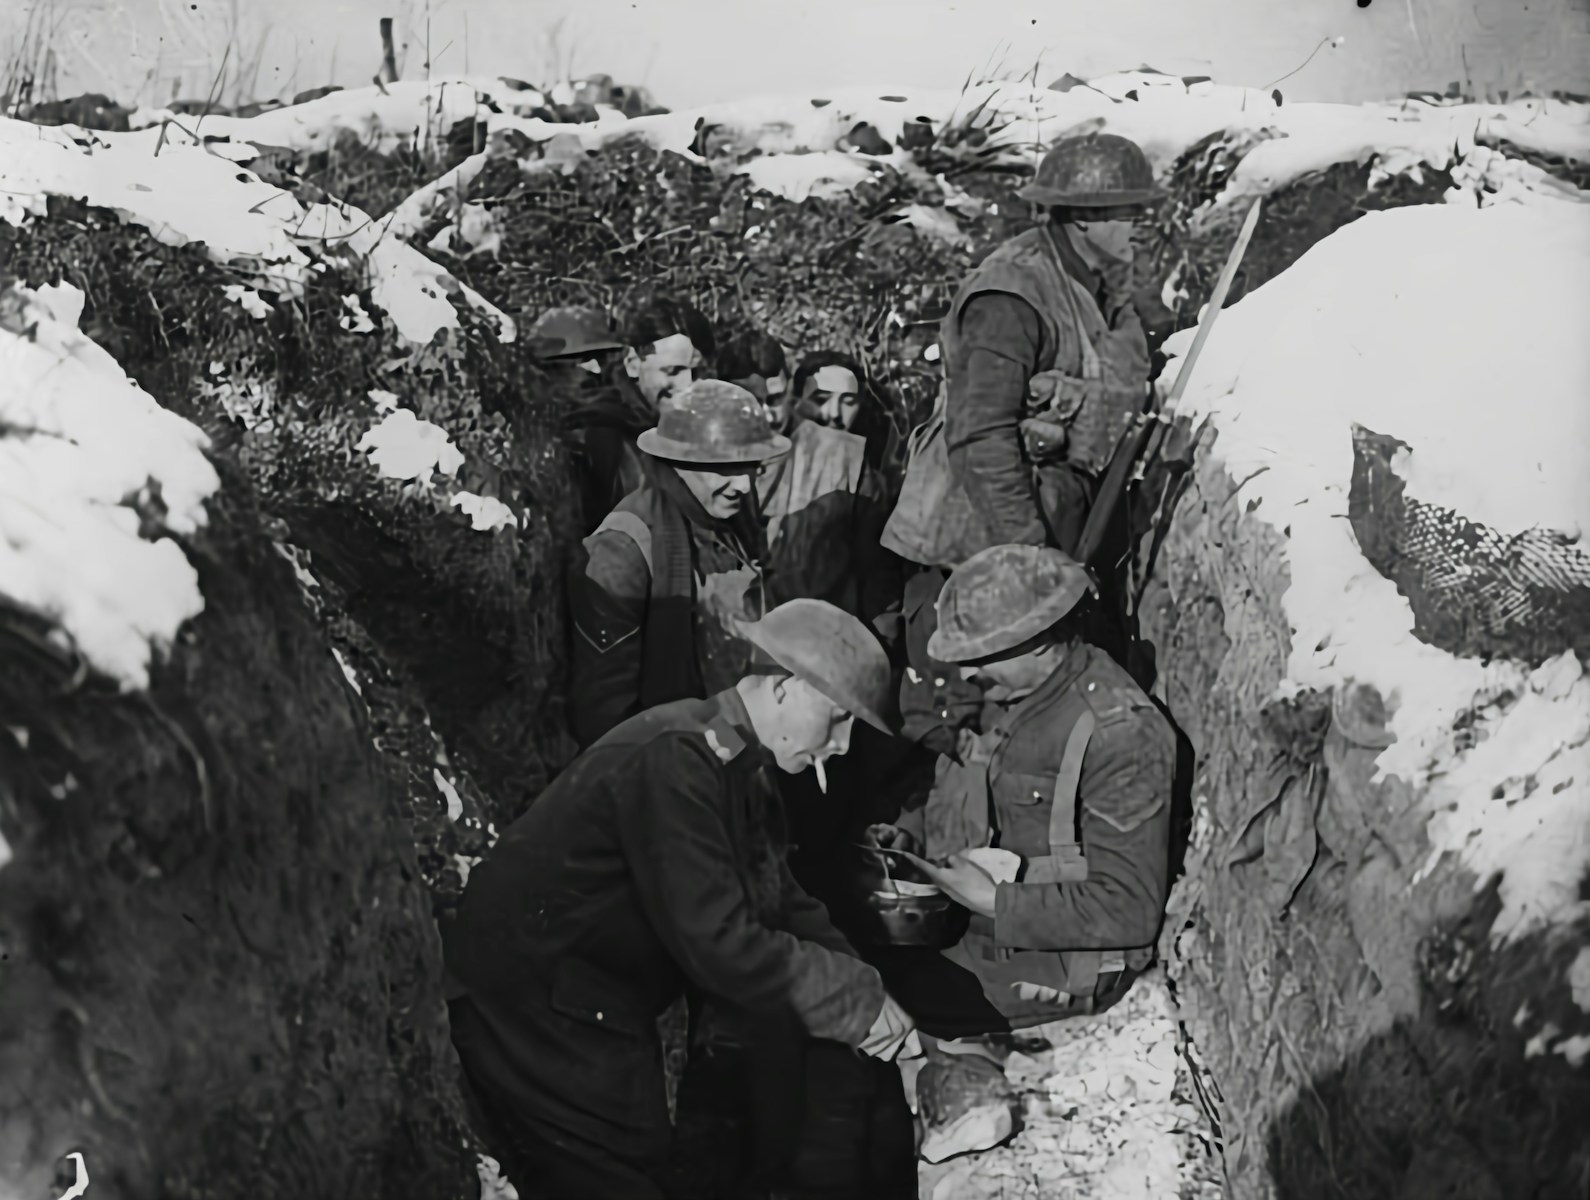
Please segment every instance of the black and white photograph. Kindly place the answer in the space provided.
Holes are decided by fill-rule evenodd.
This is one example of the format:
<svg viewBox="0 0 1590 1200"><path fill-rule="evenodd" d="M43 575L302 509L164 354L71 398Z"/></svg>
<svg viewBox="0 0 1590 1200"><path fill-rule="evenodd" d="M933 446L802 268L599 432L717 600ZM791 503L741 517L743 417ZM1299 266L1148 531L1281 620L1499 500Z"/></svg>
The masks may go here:
<svg viewBox="0 0 1590 1200"><path fill-rule="evenodd" d="M0 1200L1590 1200L1590 0L0 0Z"/></svg>

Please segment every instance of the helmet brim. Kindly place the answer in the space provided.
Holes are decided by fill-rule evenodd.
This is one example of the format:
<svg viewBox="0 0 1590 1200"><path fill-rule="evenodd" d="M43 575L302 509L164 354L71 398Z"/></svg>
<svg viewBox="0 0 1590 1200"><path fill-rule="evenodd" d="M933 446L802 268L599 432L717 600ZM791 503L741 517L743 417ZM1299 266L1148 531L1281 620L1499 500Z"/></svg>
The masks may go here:
<svg viewBox="0 0 1590 1200"><path fill-rule="evenodd" d="M1096 591L1093 580L1084 568L1067 571L1064 584L1046 595L1040 604L999 628L988 630L974 637L956 637L940 622L929 639L926 650L930 658L944 663L961 664L979 661L1011 651L1050 629L1072 612L1087 593Z"/></svg>
<svg viewBox="0 0 1590 1200"><path fill-rule="evenodd" d="M761 464L788 454L791 448L790 439L774 433L762 441L742 445L709 447L679 441L663 436L656 428L643 431L637 438L637 447L649 456L675 463L700 466L723 465L749 466Z"/></svg>
<svg viewBox="0 0 1590 1200"><path fill-rule="evenodd" d="M567 348L566 339L546 337L530 339L527 347L532 356L543 361L554 361L582 357L592 354L623 349L623 343L616 341L607 341L599 340L587 343L578 343L572 348Z"/></svg>
<svg viewBox="0 0 1590 1200"><path fill-rule="evenodd" d="M1158 204L1166 199L1166 194L1158 189L1142 189L1114 192L1070 193L1032 183L1018 190L1017 197L1028 202L1047 207L1088 208L1108 208Z"/></svg>
<svg viewBox="0 0 1590 1200"><path fill-rule="evenodd" d="M870 703L855 690L839 683L833 678L821 656L798 653L792 648L766 636L756 623L737 620L735 626L739 635L797 678L802 679L837 706L885 734L892 736L895 730L878 704Z"/></svg>

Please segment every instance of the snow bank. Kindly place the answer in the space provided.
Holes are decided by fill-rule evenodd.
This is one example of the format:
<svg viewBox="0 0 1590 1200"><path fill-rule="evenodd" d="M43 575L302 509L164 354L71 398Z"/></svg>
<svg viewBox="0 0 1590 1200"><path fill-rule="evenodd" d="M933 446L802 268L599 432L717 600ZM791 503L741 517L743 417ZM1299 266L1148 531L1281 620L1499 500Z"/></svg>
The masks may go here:
<svg viewBox="0 0 1590 1200"><path fill-rule="evenodd" d="M418 250L387 234L386 225L349 206L318 204L306 210L293 195L264 181L214 148L168 140L156 156L153 130L143 134L90 134L68 127L46 128L0 118L0 218L17 225L45 212L49 196L69 197L115 211L168 245L203 243L213 261L231 264L252 287L289 295L301 294L306 272L325 256L356 257L366 268L375 303L389 314L405 338L427 344L439 329L458 326L457 314L447 297L451 293L497 321L504 342L514 337L513 321L473 291L462 287Z"/></svg>
<svg viewBox="0 0 1590 1200"><path fill-rule="evenodd" d="M1501 871L1504 909L1494 930L1512 938L1586 911L1577 887L1590 861L1590 679L1570 653L1532 672L1521 663L1457 658L1415 638L1410 603L1362 555L1346 517L1355 421L1406 443L1408 494L1509 534L1540 527L1580 538L1590 526L1590 476L1583 457L1590 442L1590 358L1580 348L1590 321L1590 206L1536 197L1529 204L1423 206L1368 214L1314 247L1290 269L1222 314L1179 413L1216 430L1213 454L1240 488L1236 499L1284 538L1291 583L1283 604L1293 633L1285 688L1337 689L1370 683L1387 699L1395 741L1377 759L1381 775L1401 777L1422 798L1434 857L1452 852L1481 879ZM1461 750L1454 739L1454 719L1477 708L1479 745ZM1192 329L1169 340L1167 354L1186 353Z"/></svg>
<svg viewBox="0 0 1590 1200"><path fill-rule="evenodd" d="M444 134L457 122L491 115L493 106L507 114L525 114L546 102L538 91L519 89L501 77L472 76L422 81L401 81L334 92L306 103L274 109L252 117L178 115L164 109L140 109L129 119L134 130L165 126L168 137L182 127L201 137L227 137L234 141L279 146L306 152L330 147L341 132L353 132L363 142L385 153Z"/></svg>
<svg viewBox="0 0 1590 1200"><path fill-rule="evenodd" d="M431 422L418 418L412 410L399 408L391 412L362 436L355 449L367 452L371 463L383 477L404 481L417 480L427 484L436 471L452 477L464 463L463 455L452 443L446 430Z"/></svg>
<svg viewBox="0 0 1590 1200"><path fill-rule="evenodd" d="M17 289L6 293L0 323L0 600L47 618L88 663L128 688L145 688L153 653L169 648L183 622L198 615L204 606L196 572L175 540L142 531L140 509L173 533L191 534L205 525L204 501L219 488L219 479L204 453L209 441L196 427L168 412L126 376L111 356L75 328L83 294L67 284L42 296Z"/></svg>
<svg viewBox="0 0 1590 1200"><path fill-rule="evenodd" d="M1272 130L1279 136L1253 151L1233 182L1233 197L1283 186L1301 175L1342 161L1364 161L1377 154L1444 168L1475 145L1503 141L1590 161L1590 105L1533 99L1504 104L1433 105L1414 101L1356 106L1336 104L1277 104L1268 92L1133 72L1103 78L1062 93L1013 82L990 82L959 90L845 88L821 97L764 97L639 118L611 130L572 126L590 149L618 134L639 134L658 147L686 152L696 136L697 121L716 126L771 155L832 151L858 123L867 122L893 145L909 121L940 129L968 123L987 132L989 145L1005 148L1007 158L1035 162L1044 148L1073 128L1089 123L1136 140L1159 171L1200 139L1221 130ZM495 126L529 128L507 116L488 119Z"/></svg>

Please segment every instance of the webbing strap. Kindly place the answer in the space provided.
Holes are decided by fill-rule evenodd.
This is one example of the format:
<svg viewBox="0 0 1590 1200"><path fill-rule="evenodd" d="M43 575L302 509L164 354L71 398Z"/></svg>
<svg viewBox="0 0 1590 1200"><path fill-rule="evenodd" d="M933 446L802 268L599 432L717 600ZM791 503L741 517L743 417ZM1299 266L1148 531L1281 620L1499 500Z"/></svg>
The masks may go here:
<svg viewBox="0 0 1590 1200"><path fill-rule="evenodd" d="M1053 791L1048 834L1050 854L1047 858L1028 859L1024 882L1051 882L1076 883L1087 879L1088 867L1083 850L1077 839L1077 801L1085 754L1095 727L1095 719L1091 710L1084 710L1068 737Z"/></svg>
<svg viewBox="0 0 1590 1200"><path fill-rule="evenodd" d="M631 539L638 547L645 562L649 574L653 574L651 530L639 516L631 512L619 510L611 512L605 517L595 532L599 533L610 530L622 533Z"/></svg>

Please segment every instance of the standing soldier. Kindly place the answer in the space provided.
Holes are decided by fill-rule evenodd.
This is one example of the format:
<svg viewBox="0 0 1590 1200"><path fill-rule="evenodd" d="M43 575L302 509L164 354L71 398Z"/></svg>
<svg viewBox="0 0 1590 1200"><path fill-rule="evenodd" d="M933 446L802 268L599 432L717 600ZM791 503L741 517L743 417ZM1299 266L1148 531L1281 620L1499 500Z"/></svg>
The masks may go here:
<svg viewBox="0 0 1590 1200"><path fill-rule="evenodd" d="M676 699L712 695L737 680L752 657L752 647L734 632L736 620L760 618L765 608L762 539L752 501L755 473L763 463L789 452L789 440L771 432L756 399L739 387L706 379L663 401L658 426L640 433L636 443L647 459L643 485L624 498L583 543L584 557L569 573L573 642L569 718L576 742L584 748L633 713Z"/></svg>
<svg viewBox="0 0 1590 1200"><path fill-rule="evenodd" d="M787 435L790 431L790 379L784 350L778 341L765 333L749 331L733 339L721 349L717 364L718 376L751 392L763 406L770 426L774 432Z"/></svg>
<svg viewBox="0 0 1590 1200"><path fill-rule="evenodd" d="M563 426L575 452L583 522L582 533L588 535L625 495L641 482L641 457L635 447L636 436L656 422L654 413L626 398L609 378L615 366L616 353L625 347L603 311L589 307L556 307L541 314L528 330L528 346L563 402Z"/></svg>
<svg viewBox="0 0 1590 1200"><path fill-rule="evenodd" d="M926 868L932 879L974 915L961 942L943 952L890 949L878 961L891 990L926 1033L951 1038L1023 1028L1114 1004L1151 960L1167 894L1175 738L1168 720L1119 665L1081 639L1078 605L1092 586L1085 571L1065 554L1049 548L1011 545L983 550L954 571L937 602L938 625L929 651L984 692L983 732L959 763L945 759L925 808L894 825L873 828L877 843L949 860Z"/></svg>
<svg viewBox="0 0 1590 1200"><path fill-rule="evenodd" d="M911 459L898 504L883 537L885 546L928 569L910 582L905 603L907 619L926 623L907 643L924 643L932 634L933 599L950 569L977 551L998 544L1048 545L1074 551L1118 437L1147 401L1151 357L1132 293L1131 231L1159 198L1147 160L1135 143L1111 134L1064 138L1043 158L1033 182L1017 192L1020 198L1048 208L1048 220L999 247L963 281L940 327L946 378L933 417L913 435ZM968 700L943 664L916 658L900 704L909 729L955 719ZM1104 633L1118 637L1113 621L1104 620Z"/></svg>

